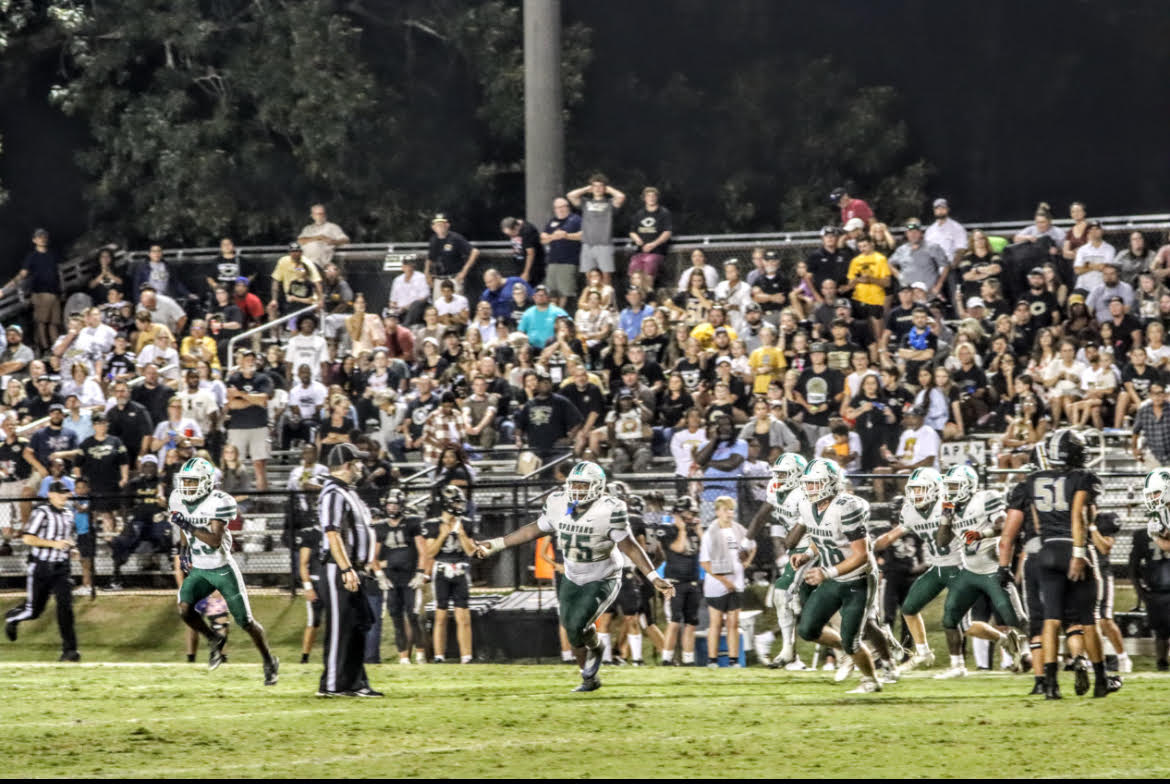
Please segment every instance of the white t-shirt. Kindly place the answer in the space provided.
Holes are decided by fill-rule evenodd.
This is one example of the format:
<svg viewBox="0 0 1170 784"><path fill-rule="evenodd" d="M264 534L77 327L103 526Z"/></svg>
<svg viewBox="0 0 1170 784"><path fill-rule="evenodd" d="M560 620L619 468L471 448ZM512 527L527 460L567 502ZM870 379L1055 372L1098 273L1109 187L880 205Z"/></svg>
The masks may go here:
<svg viewBox="0 0 1170 784"><path fill-rule="evenodd" d="M699 558L700 563L711 561L710 544L709 537L722 535L727 543L727 548L732 557L733 567L730 577L738 593L743 591L745 582L744 576L745 572L743 564L739 557L739 552L750 548L749 541L737 539L735 527L722 528L713 523L707 530L701 540ZM724 584L709 573L705 573L703 589L705 597L715 598L727 595L729 591Z"/></svg>
<svg viewBox="0 0 1170 784"><path fill-rule="evenodd" d="M1076 252L1074 263L1074 271L1087 264L1111 264L1115 255L1115 249L1108 242L1102 242L1099 247L1095 247L1090 243L1083 244ZM1078 274L1074 287L1091 292L1103 283L1103 274L1095 269Z"/></svg>
<svg viewBox="0 0 1170 784"><path fill-rule="evenodd" d="M151 343L144 347L142 351L137 355L136 361L140 369L152 362L158 365L160 372L160 377L166 379L178 379L180 374L179 356L173 346L161 351L156 344Z"/></svg>
<svg viewBox="0 0 1170 784"><path fill-rule="evenodd" d="M860 457L862 450L862 443L860 437L856 431L850 431L848 439L849 453L856 455L855 459L843 466L843 470L847 472L856 472L861 470ZM814 457L822 457L825 449L831 447L835 442L834 436L830 433L818 439L814 447Z"/></svg>
<svg viewBox="0 0 1170 784"><path fill-rule="evenodd" d="M84 327L79 334L85 336L91 341L91 345L95 345L99 347L103 356L112 352L116 332L113 328L105 324L99 324L96 328Z"/></svg>
<svg viewBox="0 0 1170 784"><path fill-rule="evenodd" d="M327 388L321 382L313 381L306 387L299 383L289 390L288 397L288 406L297 408L303 418L311 418L315 416L318 407L323 406L328 394Z"/></svg>
<svg viewBox="0 0 1170 784"><path fill-rule="evenodd" d="M1045 385L1055 383L1051 388L1050 394L1057 397L1072 394L1079 390L1081 379L1088 368L1082 363L1074 360L1071 365L1067 365L1058 357L1049 364L1044 374ZM1069 374L1072 378L1055 381L1064 373Z"/></svg>
<svg viewBox="0 0 1170 784"><path fill-rule="evenodd" d="M176 395L182 402L183 415L195 421L201 430L208 432L211 428L211 414L217 411L218 407L214 396L209 390L201 388L193 393L185 391L180 392Z"/></svg>
<svg viewBox="0 0 1170 784"><path fill-rule="evenodd" d="M1081 375L1081 389L1086 392L1091 391L1107 391L1113 389L1117 386L1117 379L1110 365L1106 365L1100 368L1090 367Z"/></svg>
<svg viewBox="0 0 1170 784"><path fill-rule="evenodd" d="M904 462L911 463L918 463L929 457L933 459L927 466L938 468L938 456L941 446L941 441L937 432L931 427L924 425L916 430L905 430L900 437L896 452L896 456Z"/></svg>
<svg viewBox="0 0 1170 784"><path fill-rule="evenodd" d="M304 257L321 268L330 261L333 256L335 245L321 241L313 241L302 245ZM339 226L330 222L326 222L321 225L311 223L302 230L299 237L324 236L334 240L348 240L347 236Z"/></svg>
<svg viewBox="0 0 1170 784"><path fill-rule="evenodd" d="M465 296L458 294L454 294L450 302L446 301L444 297L440 297L435 301L434 305L439 316L450 315L454 315L469 310L468 300Z"/></svg>
<svg viewBox="0 0 1170 784"><path fill-rule="evenodd" d="M676 462L675 475L684 477L689 476L691 468L694 463L691 448L695 447L696 452L700 450L706 445L708 438L703 427L693 433L685 428L676 432L672 437L670 445L671 453Z"/></svg>
<svg viewBox="0 0 1170 784"><path fill-rule="evenodd" d="M430 295L431 291L426 282L425 275L415 271L407 281L405 273L398 275L392 283L389 300L395 307L404 308L417 301L427 299Z"/></svg>
<svg viewBox="0 0 1170 784"><path fill-rule="evenodd" d="M301 364L309 365L314 382L319 380L321 364L328 358L328 348L325 338L318 334L306 336L298 333L288 341L286 351L286 358L292 368L294 378Z"/></svg>
<svg viewBox="0 0 1170 784"><path fill-rule="evenodd" d="M953 262L958 250L968 247L967 233L964 227L956 221L948 217L941 225L937 221L931 224L925 231L924 238L926 243L936 245L943 249L947 256L948 263Z"/></svg>

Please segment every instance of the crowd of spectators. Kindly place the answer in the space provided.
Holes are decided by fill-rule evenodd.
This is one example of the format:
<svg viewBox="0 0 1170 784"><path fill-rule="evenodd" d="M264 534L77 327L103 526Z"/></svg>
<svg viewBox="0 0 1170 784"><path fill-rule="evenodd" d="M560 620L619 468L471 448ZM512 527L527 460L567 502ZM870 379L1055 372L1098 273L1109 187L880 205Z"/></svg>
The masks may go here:
<svg viewBox="0 0 1170 784"><path fill-rule="evenodd" d="M210 458L235 494L264 493L272 451L311 448L322 465L335 444L352 441L372 452L364 487L373 499L396 482L402 462L432 465L437 483L472 484L476 457L516 448L529 466L569 455L599 460L618 473L663 470L674 473L680 490L714 497L737 490L736 477L760 475L781 452L793 450L836 460L849 472L900 473L937 462L940 441L1001 433L1000 465L1018 466L1047 429L1059 425L1133 427L1135 456L1162 465L1170 458L1170 420L1162 415L1170 348L1163 342L1170 319L1170 249L1135 231L1124 249L1113 249L1080 203L1072 205L1070 229L1056 228L1048 205L1039 205L1033 222L1011 237L968 231L952 217L947 199L934 199L929 223L909 215L884 224L865 201L840 188L832 193L842 220L822 228L820 246L803 257L763 246L713 264L701 248L690 252L681 272L667 264L675 227L656 187L645 187L632 211L624 193L599 174L551 204L553 217L541 225L513 216L499 222L513 255L507 263L488 264L443 213L435 215L425 261L407 258L386 294L353 290L333 253L349 239L315 204L308 224L264 277L268 290L226 237L211 275L190 276L154 245L147 259L123 270L103 251L97 276L65 301L47 233L41 231L13 284L31 292L31 325L9 324L1 344L0 492L9 500L32 497L53 472L85 479L99 520L116 506L103 496L142 494L138 538L145 536L175 467L194 453ZM309 307L311 312L228 352L229 340L246 329ZM629 264L616 265L615 235L629 238Z"/></svg>

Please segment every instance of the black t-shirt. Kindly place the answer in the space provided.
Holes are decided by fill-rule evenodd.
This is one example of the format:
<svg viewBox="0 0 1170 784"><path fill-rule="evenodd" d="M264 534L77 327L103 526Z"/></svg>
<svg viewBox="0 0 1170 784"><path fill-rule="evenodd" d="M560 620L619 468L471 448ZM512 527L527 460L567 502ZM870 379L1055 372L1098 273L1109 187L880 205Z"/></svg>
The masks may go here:
<svg viewBox="0 0 1170 784"><path fill-rule="evenodd" d="M1020 298L1029 303L1029 309L1034 323L1044 326L1049 326L1053 324L1053 313L1060 315L1060 307L1057 298L1050 292L1043 288L1038 294L1030 289Z"/></svg>
<svg viewBox="0 0 1170 784"><path fill-rule="evenodd" d="M1111 322L1113 330L1112 345L1114 352L1114 357L1127 357L1133 346L1132 334L1136 331L1140 332L1142 328L1141 322L1130 314L1123 314L1121 325Z"/></svg>
<svg viewBox="0 0 1170 784"><path fill-rule="evenodd" d="M665 231L672 231L672 220L670 212L664 207L658 206L655 210L651 211L644 208L635 213L632 219L633 230L644 242L652 242ZM670 240L654 248L651 253L664 255L669 252Z"/></svg>
<svg viewBox="0 0 1170 784"><path fill-rule="evenodd" d="M647 363L652 362L656 363L660 365L665 354L665 350L668 343L668 337L661 335L651 338L641 337L635 342L639 345L643 347Z"/></svg>
<svg viewBox="0 0 1170 784"><path fill-rule="evenodd" d="M561 388L560 393L581 413L583 417L587 417L589 413L594 412L598 415L598 421L602 420L605 410L605 404L602 392L597 386L588 382L583 390L577 387L575 382Z"/></svg>
<svg viewBox="0 0 1170 784"><path fill-rule="evenodd" d="M114 436L108 435L103 441L94 436L88 437L80 446L82 453L79 464L82 474L88 481L95 495L116 492L121 475L120 467L129 463L128 450L121 440Z"/></svg>
<svg viewBox="0 0 1170 784"><path fill-rule="evenodd" d="M6 482L24 480L28 479L32 470L31 464L24 457L23 452L29 445L27 439L17 437L15 441L10 442L6 439L0 443L0 482Z"/></svg>
<svg viewBox="0 0 1170 784"><path fill-rule="evenodd" d="M227 429L249 429L264 428L268 426L268 414L267 405L250 405L244 408L236 409L229 409L229 417ZM257 372L250 379L245 377L242 373L236 372L229 377L226 385L229 389L236 388L248 394L264 394L271 398L274 391L274 386L270 377L263 373Z"/></svg>
<svg viewBox="0 0 1170 784"><path fill-rule="evenodd" d="M153 422L160 422L167 419L167 406L170 399L176 394L174 389L160 383L151 388L144 384L131 391L131 399L144 407L150 415Z"/></svg>
<svg viewBox="0 0 1170 784"><path fill-rule="evenodd" d="M451 231L445 238L441 239L433 234L429 242L428 257L433 263L431 271L433 275L443 277L453 276L460 272L470 255L472 248L467 239L457 232Z"/></svg>
<svg viewBox="0 0 1170 784"><path fill-rule="evenodd" d="M956 269L960 282L961 298L964 304L969 298L981 296L980 295L983 280L966 281L962 276L969 272L996 265L1001 265L1002 260L998 255L989 253L988 255L981 257L973 253L967 253L959 261Z"/></svg>
<svg viewBox="0 0 1170 784"><path fill-rule="evenodd" d="M582 415L569 400L559 394L554 393L547 397L536 397L530 400L517 415L515 424L518 431L524 433L528 447L539 450L552 449L556 441L566 436L571 429L583 421Z"/></svg>
<svg viewBox="0 0 1170 784"><path fill-rule="evenodd" d="M296 561L299 565L299 553L302 548L308 548L310 552L308 568L311 579L315 580L319 579L321 563L320 556L322 536L322 530L318 525L298 529L295 533L295 553Z"/></svg>
<svg viewBox="0 0 1170 784"><path fill-rule="evenodd" d="M899 385L892 390L888 389L883 386L879 394L883 400L884 404L894 411L896 418L896 424L900 424L902 418L905 411L908 406L912 405L915 395L908 389L905 386Z"/></svg>
<svg viewBox="0 0 1170 784"><path fill-rule="evenodd" d="M828 344L829 349L826 355L827 364L834 369L846 373L851 370L851 358L854 353L864 351L861 346L851 341L847 336L845 344L839 344L834 341Z"/></svg>
<svg viewBox="0 0 1170 784"><path fill-rule="evenodd" d="M844 379L840 372L831 368L827 368L819 373L809 366L799 377L796 387L810 406L827 406L815 413L805 412L804 423L820 427L828 426L829 417L837 411L835 397L843 391Z"/></svg>
<svg viewBox="0 0 1170 784"><path fill-rule="evenodd" d="M770 277L766 275L761 275L756 281L754 285L759 287L764 294L773 295L780 293L787 294L791 288L790 283L778 273L774 276ZM770 312L782 310L785 306L781 303L769 301L770 302L759 303L763 312Z"/></svg>
<svg viewBox="0 0 1170 784"><path fill-rule="evenodd" d="M643 385L650 387L659 382L665 382L665 373L657 363L650 360L646 359L643 364L638 370L639 379Z"/></svg>
<svg viewBox="0 0 1170 784"><path fill-rule="evenodd" d="M105 364L107 378L116 378L128 374L132 376L136 374L136 367L133 354L129 352L122 354L114 353L110 355Z"/></svg>
<svg viewBox="0 0 1170 784"><path fill-rule="evenodd" d="M450 563L469 562L470 558L464 551L457 532L452 530L444 540L435 559L440 562ZM423 526L424 538L429 540L438 538L442 518L435 517L427 520ZM465 517L461 519L462 527L466 534L474 540L476 536L472 520Z"/></svg>
<svg viewBox="0 0 1170 784"><path fill-rule="evenodd" d="M1164 383L1164 374L1149 365L1145 365L1140 373L1132 363L1126 363L1121 372L1121 381L1122 385L1132 381L1134 390L1142 401L1148 399L1150 385L1155 382Z"/></svg>
<svg viewBox="0 0 1170 784"><path fill-rule="evenodd" d="M891 341L893 345L900 346L903 339L913 326L912 309L898 305L891 309L885 320L885 326L891 333Z"/></svg>
<svg viewBox="0 0 1170 784"><path fill-rule="evenodd" d="M1091 471L1084 469L1074 469L1070 471L1046 470L1032 474L1013 489L1009 497L1008 508L1024 512L1026 523L1032 519L1030 511L1034 509L1039 521L1040 536L1044 539L1061 538L1068 539L1072 537L1071 512L1073 498L1078 491L1083 490L1088 493L1087 504L1095 504L1102 490L1101 480Z"/></svg>
<svg viewBox="0 0 1170 784"><path fill-rule="evenodd" d="M852 252L847 248L838 247L836 251L830 252L822 246L813 251L806 258L808 270L812 276L816 290L820 292L822 282L826 279L832 279L840 286L847 282L848 265L852 257Z"/></svg>
<svg viewBox="0 0 1170 784"><path fill-rule="evenodd" d="M158 489L162 479L158 476L152 477L140 476L130 480L124 490L124 494L133 498L131 515L133 520L142 521L154 521L157 515L162 520L164 507L159 498Z"/></svg>
<svg viewBox="0 0 1170 784"><path fill-rule="evenodd" d="M397 524L391 525L387 520L374 525L375 536L381 544L380 559L386 562L385 570L388 576L399 577L403 572L413 574L418 564L418 554L414 537L423 535L422 521L414 515L399 519Z"/></svg>
<svg viewBox="0 0 1170 784"><path fill-rule="evenodd" d="M984 389L988 386L988 381L985 373L977 366L973 364L970 369L965 370L961 367L951 373L951 377L960 393L966 395L974 395L977 390Z"/></svg>
<svg viewBox="0 0 1170 784"><path fill-rule="evenodd" d="M28 418L35 420L43 418L48 416L50 407L54 404L64 404L63 400L58 394L53 394L47 401L38 395L30 398L25 398L17 407L17 413L21 420Z"/></svg>
<svg viewBox="0 0 1170 784"><path fill-rule="evenodd" d="M692 582L698 580L699 570L699 556L702 531L696 526L689 528L687 534L687 552L679 553L672 550L670 546L678 536L677 527L673 524L661 524L648 530L647 535L657 539L665 557L664 577L669 580Z"/></svg>
<svg viewBox="0 0 1170 784"><path fill-rule="evenodd" d="M890 576L904 576L910 574L921 561L922 557L922 542L915 533L908 531L885 549L876 553L880 570L883 575ZM883 525L869 529L870 536L876 539L893 529L888 525Z"/></svg>
<svg viewBox="0 0 1170 784"><path fill-rule="evenodd" d="M408 403L406 415L409 420L409 432L412 440L420 437L427 417L437 408L441 402L439 396L432 394L426 399L415 398Z"/></svg>
<svg viewBox="0 0 1170 784"><path fill-rule="evenodd" d="M695 405L693 399L684 389L677 399L672 398L668 390L664 388L659 393L656 400L654 425L673 428L678 427L686 412Z"/></svg>
<svg viewBox="0 0 1170 784"><path fill-rule="evenodd" d="M674 367L672 372L680 374L683 380L684 385L688 391L693 392L697 390L702 379L704 370L701 362L697 361L691 361L685 356L678 359Z"/></svg>
<svg viewBox="0 0 1170 784"><path fill-rule="evenodd" d="M545 249L540 240L540 231L528 221L524 221L517 236L510 238L513 260L518 265L516 274L519 275L524 269L528 249L534 250L534 256L530 276L535 282L543 281L546 266L545 259Z"/></svg>
<svg viewBox="0 0 1170 784"><path fill-rule="evenodd" d="M118 437L126 447L129 461L135 465L140 450L142 439L147 435L152 434L154 427L154 420L147 409L139 403L131 400L123 407L116 405L110 408L107 414L109 425L108 434Z"/></svg>

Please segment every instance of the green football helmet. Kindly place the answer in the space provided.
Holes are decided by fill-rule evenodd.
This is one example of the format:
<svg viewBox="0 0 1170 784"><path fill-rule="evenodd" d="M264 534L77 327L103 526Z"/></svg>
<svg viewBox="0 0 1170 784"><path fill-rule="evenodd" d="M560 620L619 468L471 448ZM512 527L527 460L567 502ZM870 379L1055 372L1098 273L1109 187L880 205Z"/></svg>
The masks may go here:
<svg viewBox="0 0 1170 784"><path fill-rule="evenodd" d="M779 506L790 491L796 489L800 483L801 476L808 465L808 461L798 453L783 453L775 462L771 468L772 477L769 483L767 494L767 501L774 506Z"/></svg>
<svg viewBox="0 0 1170 784"><path fill-rule="evenodd" d="M193 458L186 461L176 475L176 484L181 498L185 503L192 504L202 500L212 492L214 479L215 469L210 462L202 458Z"/></svg>

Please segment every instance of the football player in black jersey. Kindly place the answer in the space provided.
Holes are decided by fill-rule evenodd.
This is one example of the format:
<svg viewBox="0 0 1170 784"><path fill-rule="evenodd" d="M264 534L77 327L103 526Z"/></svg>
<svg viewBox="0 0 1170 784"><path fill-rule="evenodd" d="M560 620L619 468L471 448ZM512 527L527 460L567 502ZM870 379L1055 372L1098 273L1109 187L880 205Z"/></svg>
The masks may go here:
<svg viewBox="0 0 1170 784"><path fill-rule="evenodd" d="M297 530L295 534L295 543L297 555L297 567L306 602L306 623L302 638L302 651L300 663L308 663L315 640L317 630L321 625L324 615L324 604L317 590L320 572L321 529L315 524Z"/></svg>
<svg viewBox="0 0 1170 784"><path fill-rule="evenodd" d="M639 582L640 605L637 616L639 631L648 637L659 652L666 650L665 637L656 623L655 605L657 597L657 592L641 573L635 570L636 578ZM657 539L650 536L644 520L644 501L639 495L630 495L626 499L632 529L638 541L652 563L661 565L662 559ZM642 658L640 654L633 658L638 662Z"/></svg>
<svg viewBox="0 0 1170 784"><path fill-rule="evenodd" d="M426 549L421 519L415 516L406 516L406 497L400 489L390 489L382 499L383 518L374 525L375 536L380 544L379 561L389 584L387 592L387 610L394 625L396 643L400 664L409 664L412 647L416 649L416 660L425 661L424 636L419 620L418 591L427 579L425 556Z"/></svg>
<svg viewBox="0 0 1170 784"><path fill-rule="evenodd" d="M1093 697L1106 697L1111 687L1105 673L1103 652L1094 617L1097 594L1096 579L1089 565L1087 549L1089 527L1095 516L1097 499L1101 492L1101 480L1083 467L1086 453L1085 443L1080 434L1067 427L1053 432L1045 446L1048 468L1032 474L1012 490L999 556L1001 582L1011 581L1011 543L1022 525L1031 523L1040 535L1041 545L1036 555L1044 617L1042 644L1044 667L1044 693L1047 699L1061 699L1057 676L1059 635L1063 624L1078 624L1083 628L1084 646L1094 671ZM1083 694L1088 688L1087 673L1079 669L1077 673L1077 694Z"/></svg>
<svg viewBox="0 0 1170 784"><path fill-rule="evenodd" d="M1113 616L1114 606L1114 577L1110 560L1110 555L1121 527L1116 514L1109 512L1100 512L1097 516L1094 524L1089 527L1090 540L1092 545L1089 553L1098 584L1098 591L1096 607L1097 625L1100 634L1110 642L1117 655L1118 673L1132 673L1132 662L1124 648L1123 636Z"/></svg>
<svg viewBox="0 0 1170 784"><path fill-rule="evenodd" d="M466 499L462 489L454 485L448 485L442 489L439 500L441 511L439 516L426 521L424 528L426 558L434 560L433 575L435 606L433 636L434 662L445 661L448 609L453 604L461 663L466 664L472 661L472 630L469 604L470 590L470 558L476 551L472 520L466 516Z"/></svg>

